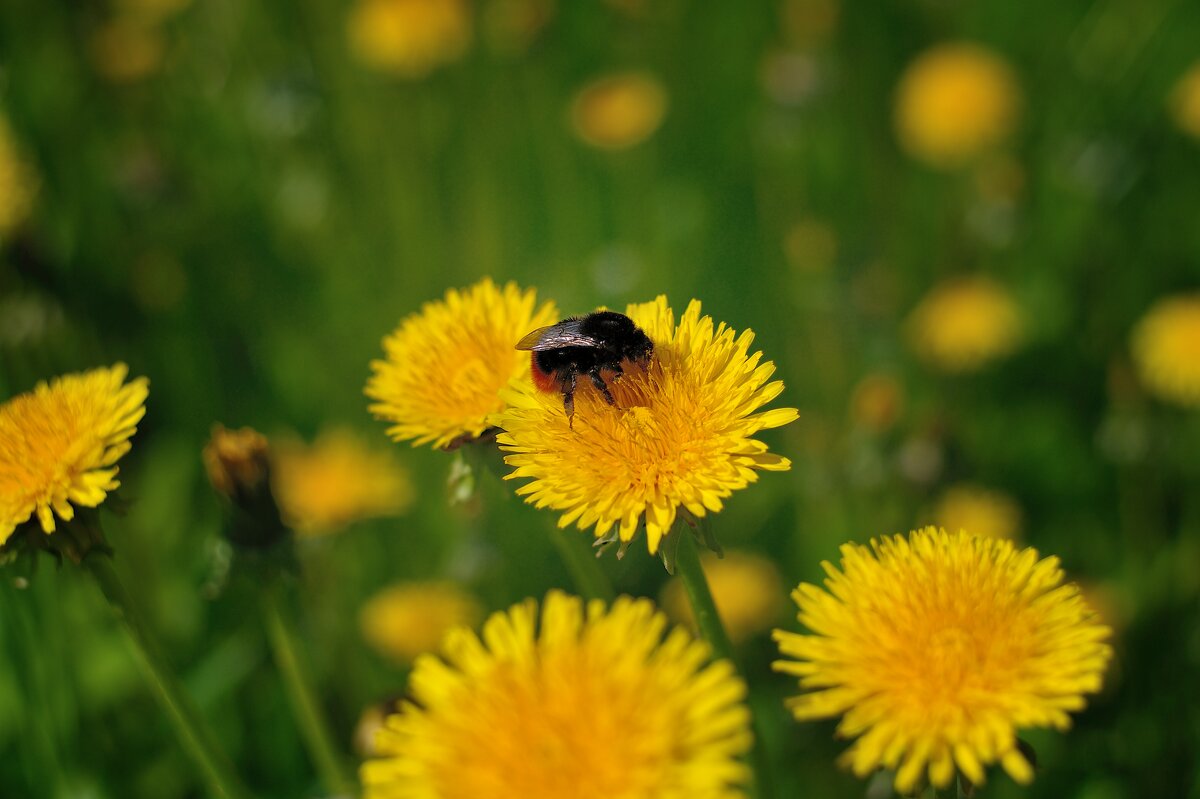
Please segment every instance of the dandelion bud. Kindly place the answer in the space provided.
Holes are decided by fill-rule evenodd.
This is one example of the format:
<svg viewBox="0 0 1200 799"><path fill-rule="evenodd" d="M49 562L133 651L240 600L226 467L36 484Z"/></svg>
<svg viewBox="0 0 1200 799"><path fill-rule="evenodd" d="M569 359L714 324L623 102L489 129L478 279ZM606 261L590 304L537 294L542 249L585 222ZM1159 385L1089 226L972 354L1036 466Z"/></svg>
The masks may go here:
<svg viewBox="0 0 1200 799"><path fill-rule="evenodd" d="M203 452L203 461L211 484L217 492L228 500L234 511L226 532L231 542L240 547L263 548L271 546L291 534L283 524L270 484L269 448L267 440L263 435L248 427L232 431L217 423Z"/></svg>

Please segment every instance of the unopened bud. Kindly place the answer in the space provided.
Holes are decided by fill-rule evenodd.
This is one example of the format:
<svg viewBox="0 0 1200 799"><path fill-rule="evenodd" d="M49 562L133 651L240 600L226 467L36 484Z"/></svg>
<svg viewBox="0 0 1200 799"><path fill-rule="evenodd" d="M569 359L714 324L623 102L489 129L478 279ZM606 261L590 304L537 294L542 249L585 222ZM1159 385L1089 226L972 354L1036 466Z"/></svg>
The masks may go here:
<svg viewBox="0 0 1200 799"><path fill-rule="evenodd" d="M259 548L271 546L291 534L283 524L270 484L270 457L268 441L264 435L248 427L233 431L217 423L213 428L210 440L203 450L203 460L210 481L215 490L229 501L234 513L227 529L228 538L236 546Z"/></svg>

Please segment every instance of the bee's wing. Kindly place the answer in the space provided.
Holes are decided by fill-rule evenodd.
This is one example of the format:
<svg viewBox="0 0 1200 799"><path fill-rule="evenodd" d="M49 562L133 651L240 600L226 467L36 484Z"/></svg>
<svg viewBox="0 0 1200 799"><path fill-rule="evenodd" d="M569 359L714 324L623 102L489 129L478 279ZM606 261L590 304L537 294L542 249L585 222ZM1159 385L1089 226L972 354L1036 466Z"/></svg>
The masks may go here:
<svg viewBox="0 0 1200 799"><path fill-rule="evenodd" d="M594 347L600 345L597 340L580 332L581 319L568 319L553 325L537 329L524 336L516 345L516 349L520 350L539 351L555 349L565 347Z"/></svg>

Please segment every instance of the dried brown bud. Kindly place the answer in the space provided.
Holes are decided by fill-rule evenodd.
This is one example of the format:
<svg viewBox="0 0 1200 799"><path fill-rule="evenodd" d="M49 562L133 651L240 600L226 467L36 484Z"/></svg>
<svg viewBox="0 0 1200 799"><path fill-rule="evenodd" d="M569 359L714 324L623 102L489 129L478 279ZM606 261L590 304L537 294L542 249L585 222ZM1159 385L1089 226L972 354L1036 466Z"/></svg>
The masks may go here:
<svg viewBox="0 0 1200 799"><path fill-rule="evenodd" d="M230 501L234 512L226 533L233 544L246 547L264 547L273 545L291 534L283 524L270 486L270 457L268 441L264 435L248 427L232 431L217 423L201 455L210 481L216 491Z"/></svg>

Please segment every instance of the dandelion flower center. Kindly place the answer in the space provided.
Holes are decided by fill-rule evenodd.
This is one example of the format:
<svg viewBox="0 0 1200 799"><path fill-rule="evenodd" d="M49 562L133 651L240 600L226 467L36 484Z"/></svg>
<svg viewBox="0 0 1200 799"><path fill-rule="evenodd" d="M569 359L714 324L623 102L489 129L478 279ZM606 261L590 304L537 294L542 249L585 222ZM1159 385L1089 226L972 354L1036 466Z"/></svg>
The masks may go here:
<svg viewBox="0 0 1200 799"><path fill-rule="evenodd" d="M144 377L125 384L127 369L123 363L112 367L59 377L0 405L0 543L5 542L17 526L36 514L45 533L55 531L55 515L67 522L74 517L74 506L94 507L103 502L109 492L118 487L116 462L130 449L129 440L142 416L149 385Z"/></svg>
<svg viewBox="0 0 1200 799"><path fill-rule="evenodd" d="M1103 641L1110 633L1086 606L1076 585L1065 584L1056 558L1039 559L1035 549L1018 550L1008 541L931 529L873 541L870 547L843 545L841 569L826 563L826 590L804 583L793 593L809 635L775 631L782 655L793 659L776 662L776 669L798 676L807 692L790 701L794 715L802 721L844 714L838 733L857 738L844 760L861 777L881 766L897 769L896 789L910 792L925 771L936 786L948 785L957 768L976 785L984 781L983 766L998 760L1016 781L1029 782L1033 771L1016 747L1016 729L1034 726L1069 727L1068 712L1083 708L1083 694L1097 691L1111 650Z"/></svg>
<svg viewBox="0 0 1200 799"><path fill-rule="evenodd" d="M372 362L373 374L366 387L366 396L376 401L369 408L377 417L393 423L388 432L395 441L412 440L415 446L430 442L445 448L457 439L478 437L489 425L488 416L505 408L499 392L512 380L523 376L528 382L529 356L514 349L515 343L532 329L549 324L558 317L552 302L536 307L536 291L521 291L513 282L499 288L487 278L466 290L449 290L442 301L426 303L418 313L405 319L384 341L385 359Z"/></svg>
<svg viewBox="0 0 1200 799"><path fill-rule="evenodd" d="M794 408L758 411L783 391L783 383L770 380L775 364L762 361L762 352L749 353L753 332L740 334L700 313L700 303L693 300L677 324L664 296L652 302L628 307L627 313L656 345L648 366L629 365L622 377L608 382L616 404L611 405L584 379L576 393L574 420L567 419L559 393L538 392L527 380L509 392L510 408L493 418L505 432L498 439L513 470L508 478L533 478L517 490L531 503L564 511L559 526L594 527L596 537L603 537L616 526L619 540L628 542L644 517L651 553L671 528L681 505L697 517L722 510L724 498L757 480L757 470L788 470L790 460L768 452L765 444L751 437L762 430L787 424L798 416Z"/></svg>
<svg viewBox="0 0 1200 799"><path fill-rule="evenodd" d="M411 679L412 698L390 719L376 741L385 758L367 763L362 771L368 797L438 797L442 799L557 799L566 795L580 799L667 799L737 797L748 773L736 758L750 746L744 687L727 661L707 664L708 648L677 627L665 635L667 620L646 600L618 599L610 609L552 591L544 603L539 632L536 605L532 600L490 617L481 638L461 627L446 637L446 662L427 655L418 660Z"/></svg>

